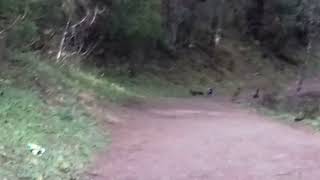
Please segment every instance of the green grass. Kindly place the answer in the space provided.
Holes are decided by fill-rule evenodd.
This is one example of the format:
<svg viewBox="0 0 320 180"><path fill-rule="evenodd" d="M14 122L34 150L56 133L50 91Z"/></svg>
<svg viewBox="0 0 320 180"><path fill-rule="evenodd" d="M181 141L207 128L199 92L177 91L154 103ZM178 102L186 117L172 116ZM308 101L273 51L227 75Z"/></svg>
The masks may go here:
<svg viewBox="0 0 320 180"><path fill-rule="evenodd" d="M104 137L92 121L89 121L89 117L78 105L70 103L59 107L50 107L43 103L37 94L27 90L22 90L10 87L3 88L4 95L0 97L0 179L8 179L12 180L19 179L49 179L60 180L70 179L70 177L75 175L77 171L85 167L85 163L90 159L94 150L103 146L105 142ZM27 148L27 143L34 143L40 145L46 149L44 155L40 157L34 156Z"/></svg>
<svg viewBox="0 0 320 180"><path fill-rule="evenodd" d="M6 179L10 180L21 179L39 180L43 179L62 180L69 179L75 176L84 169L92 157L94 152L105 146L109 140L108 135L102 132L91 117L81 106L77 100L77 92L84 90L86 86L79 83L79 79L75 79L69 76L66 70L41 60L40 56L33 53L16 53L12 58L8 68L2 68L0 74L0 91L4 92L0 99L0 179ZM34 156L29 150L27 145L30 143L37 144L47 149L44 155L40 157ZM63 97L59 103L48 104L43 100L59 97ZM46 96L42 94L41 88L52 89L55 94ZM33 79L38 78L43 87L38 87Z"/></svg>
<svg viewBox="0 0 320 180"><path fill-rule="evenodd" d="M62 67L47 60L45 61L41 60L41 57L33 53L26 53L22 54L16 54L13 59L20 67L20 69L15 69L14 71L23 71L18 73L23 74L23 78L18 85L25 84L26 86L30 85L33 78L37 77L45 81L48 86L62 89L76 95L80 92L91 92L104 99L114 102L121 102L133 97L139 98L140 97L172 97L187 96L188 92L185 86L175 84L151 73L143 73L134 78L130 78L126 75L119 75L114 72L105 70L100 70L96 68L92 68L83 69L79 67ZM18 74L17 72L13 72L12 74ZM29 78L29 82L25 80Z"/></svg>

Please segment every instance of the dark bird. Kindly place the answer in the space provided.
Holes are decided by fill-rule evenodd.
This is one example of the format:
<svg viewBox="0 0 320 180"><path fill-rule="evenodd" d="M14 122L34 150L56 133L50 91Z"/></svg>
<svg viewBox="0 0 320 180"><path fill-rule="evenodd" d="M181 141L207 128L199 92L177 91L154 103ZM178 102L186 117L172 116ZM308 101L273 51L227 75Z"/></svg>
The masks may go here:
<svg viewBox="0 0 320 180"><path fill-rule="evenodd" d="M208 96L212 96L214 92L212 88L209 88L207 92L207 94Z"/></svg>
<svg viewBox="0 0 320 180"><path fill-rule="evenodd" d="M256 99L260 97L260 89L258 89L260 88L256 89L256 91L254 95L253 96L254 99Z"/></svg>
<svg viewBox="0 0 320 180"><path fill-rule="evenodd" d="M234 93L233 93L231 101L233 102L236 101L241 92L241 88L239 86Z"/></svg>
<svg viewBox="0 0 320 180"><path fill-rule="evenodd" d="M296 91L298 93L300 93L302 89L303 83L303 79L301 78L302 79L298 80Z"/></svg>
<svg viewBox="0 0 320 180"><path fill-rule="evenodd" d="M204 96L204 93L200 91L190 90L190 94L193 96Z"/></svg>
<svg viewBox="0 0 320 180"><path fill-rule="evenodd" d="M294 121L297 122L303 121L306 117L306 113L300 112L302 113L298 113L300 114L296 117L295 117Z"/></svg>

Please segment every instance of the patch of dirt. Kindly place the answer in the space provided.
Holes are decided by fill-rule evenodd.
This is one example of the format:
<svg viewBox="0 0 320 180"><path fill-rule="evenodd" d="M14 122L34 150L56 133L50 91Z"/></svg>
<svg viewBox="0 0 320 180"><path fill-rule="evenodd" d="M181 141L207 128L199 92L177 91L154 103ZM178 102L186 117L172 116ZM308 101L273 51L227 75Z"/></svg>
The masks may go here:
<svg viewBox="0 0 320 180"><path fill-rule="evenodd" d="M215 98L173 99L165 99L154 101L149 101L136 108L124 108L127 110L118 114L123 123L118 123L111 126L113 142L110 148L96 156L95 160L87 174L88 179L95 180L212 180L217 179L224 180L299 180L303 179L318 180L320 176L320 137L312 131L301 130L282 124L260 115L253 110L245 109L222 98Z"/></svg>
<svg viewBox="0 0 320 180"><path fill-rule="evenodd" d="M271 109L274 109L291 113L301 117L300 118L301 120L306 119L312 119L316 118L320 116L320 78L312 78L314 79L309 79L304 82L302 89L298 93L296 90L297 88L296 83L290 86L284 91L273 94L270 94L269 99L265 99L264 101L269 103L265 106Z"/></svg>

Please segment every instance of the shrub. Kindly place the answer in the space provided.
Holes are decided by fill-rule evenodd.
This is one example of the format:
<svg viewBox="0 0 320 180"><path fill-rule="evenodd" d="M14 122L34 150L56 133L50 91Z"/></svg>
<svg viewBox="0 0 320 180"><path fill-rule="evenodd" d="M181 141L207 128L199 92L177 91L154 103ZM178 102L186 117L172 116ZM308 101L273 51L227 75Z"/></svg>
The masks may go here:
<svg viewBox="0 0 320 180"><path fill-rule="evenodd" d="M133 1L123 0L119 0L114 2L114 7L113 7L111 28L112 28L111 32L114 37L124 38L130 41L136 41L155 40L159 39L162 35L161 21L162 21L160 12L161 4L161 0L137 0Z"/></svg>
<svg viewBox="0 0 320 180"><path fill-rule="evenodd" d="M3 29L9 27L13 24L15 25L8 30L8 43L10 47L15 48L19 48L24 47L29 44L33 41L39 36L40 32L40 27L54 26L60 22L63 17L62 8L62 0L52 0L48 1L42 0L28 0L24 1L18 0L0 0L0 12L1 16L0 23L0 29ZM20 19L14 24L14 23L18 17L25 17Z"/></svg>

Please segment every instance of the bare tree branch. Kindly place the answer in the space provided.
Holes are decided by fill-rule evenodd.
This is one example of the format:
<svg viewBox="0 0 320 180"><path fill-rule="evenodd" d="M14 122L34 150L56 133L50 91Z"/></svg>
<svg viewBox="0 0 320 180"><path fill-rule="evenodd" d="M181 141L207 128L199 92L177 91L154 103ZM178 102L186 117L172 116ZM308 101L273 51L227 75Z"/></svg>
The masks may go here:
<svg viewBox="0 0 320 180"><path fill-rule="evenodd" d="M74 24L73 26L72 24L72 28L75 28L80 25L83 24L90 15L90 11L87 11L86 16L82 18L79 22Z"/></svg>
<svg viewBox="0 0 320 180"><path fill-rule="evenodd" d="M26 7L23 15L19 15L11 24L2 30L0 31L0 35L1 35L6 32L13 28L17 23L23 20L24 20L28 13L28 9Z"/></svg>
<svg viewBox="0 0 320 180"><path fill-rule="evenodd" d="M56 58L57 60L58 62L61 57L64 47L65 40L68 33L68 30L71 22L70 17L67 23L64 31L63 36L60 43L59 50L59 51Z"/></svg>
<svg viewBox="0 0 320 180"><path fill-rule="evenodd" d="M95 21L97 16L97 15L102 14L104 11L105 13L106 8L104 6L101 10L96 6L95 8L93 17L90 23L91 26Z"/></svg>
<svg viewBox="0 0 320 180"><path fill-rule="evenodd" d="M56 58L58 62L63 61L68 58L75 55L83 56L87 56L91 54L101 42L101 37L97 40L88 40L91 28L97 20L98 16L106 11L107 7L100 8L97 6L91 8L87 7L85 9L85 16L78 21L71 25L72 18L71 20L71 15L65 29L60 44L58 53Z"/></svg>

